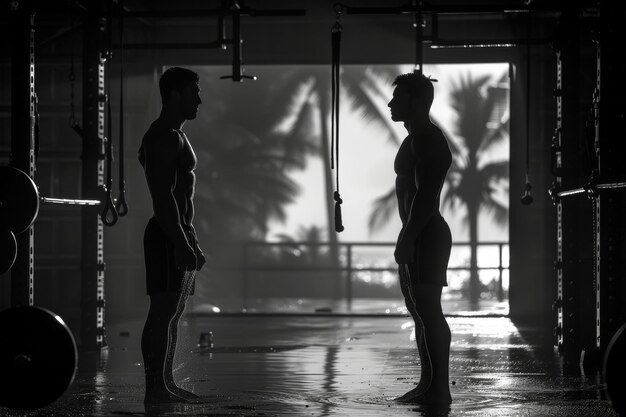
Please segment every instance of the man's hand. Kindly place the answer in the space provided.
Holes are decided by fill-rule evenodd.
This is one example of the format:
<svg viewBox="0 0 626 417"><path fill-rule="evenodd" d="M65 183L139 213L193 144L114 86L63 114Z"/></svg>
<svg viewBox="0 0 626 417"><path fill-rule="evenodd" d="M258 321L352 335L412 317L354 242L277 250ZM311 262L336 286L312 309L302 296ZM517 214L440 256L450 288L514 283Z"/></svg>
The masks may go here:
<svg viewBox="0 0 626 417"><path fill-rule="evenodd" d="M175 249L175 255L176 265L179 270L187 271L196 269L196 256L195 252L190 245L186 243Z"/></svg>
<svg viewBox="0 0 626 417"><path fill-rule="evenodd" d="M196 271L200 271L206 262L206 258L203 252L198 245L197 247L196 245Z"/></svg>

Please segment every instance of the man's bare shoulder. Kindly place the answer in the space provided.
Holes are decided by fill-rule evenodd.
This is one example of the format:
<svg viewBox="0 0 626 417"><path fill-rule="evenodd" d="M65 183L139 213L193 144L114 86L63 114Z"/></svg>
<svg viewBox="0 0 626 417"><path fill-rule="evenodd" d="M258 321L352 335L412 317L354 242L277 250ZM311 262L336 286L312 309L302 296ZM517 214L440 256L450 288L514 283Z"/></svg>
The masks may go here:
<svg viewBox="0 0 626 417"><path fill-rule="evenodd" d="M156 123L153 123L144 136L143 141L143 146L146 152L150 154L155 154L175 156L182 147L182 141L180 135L173 129L163 127Z"/></svg>
<svg viewBox="0 0 626 417"><path fill-rule="evenodd" d="M424 139L425 140L414 140L412 143L412 149L416 154L421 155L422 162L430 165L432 164L449 166L451 162L451 153L446 136L440 128L435 125L433 125Z"/></svg>

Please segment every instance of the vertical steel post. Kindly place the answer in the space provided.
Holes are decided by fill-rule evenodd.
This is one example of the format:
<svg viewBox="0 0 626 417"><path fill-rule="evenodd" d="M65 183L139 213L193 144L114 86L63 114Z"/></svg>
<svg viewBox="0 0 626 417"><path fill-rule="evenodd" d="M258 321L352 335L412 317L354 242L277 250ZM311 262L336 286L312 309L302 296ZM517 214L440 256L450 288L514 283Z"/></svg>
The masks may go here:
<svg viewBox="0 0 626 417"><path fill-rule="evenodd" d="M593 301L590 297L593 286L591 260L591 206L583 194L564 198L556 198L557 230L557 258L555 263L557 298L554 305L556 312L556 333L558 351L564 356L566 367L578 368L581 351L593 345ZM585 181L579 146L582 131L580 99L581 81L581 26L580 17L575 9L565 9L561 16L555 48L556 56L556 125L552 146L552 166L556 191L581 187L581 182Z"/></svg>
<svg viewBox="0 0 626 417"><path fill-rule="evenodd" d="M109 55L105 47L106 23L103 0L89 3L83 22L83 125L84 129L82 161L82 190L83 198L96 199L103 196L100 190L104 185L104 145L105 101L105 62ZM81 346L85 349L97 349L107 346L104 322L104 282L105 276L103 226L97 207L86 206L82 208L82 262L81 267L82 277L81 300Z"/></svg>
<svg viewBox="0 0 626 417"><path fill-rule="evenodd" d="M623 40L626 33L622 19L626 8L623 2L600 1L599 34L599 41L597 45L597 90L595 123L596 121L596 148L599 170L599 183L608 183L623 182L626 177L626 171L623 160L626 150L626 128L624 124L626 84L623 73L626 67L623 63ZM624 306L626 289L623 278L626 267L623 242L626 235L625 223L623 219L626 196L626 190L608 190L604 189L597 195L596 258L596 346L602 356L605 352L609 341L626 319L626 310Z"/></svg>
<svg viewBox="0 0 626 417"><path fill-rule="evenodd" d="M35 93L34 86L35 82L34 63L34 13L28 0L12 1L10 7L11 19L11 98L11 147L10 164L34 178L35 168ZM11 303L12 307L34 305L34 227L32 226L27 230L16 236L17 244L17 257L11 271Z"/></svg>
<svg viewBox="0 0 626 417"><path fill-rule="evenodd" d="M557 299L555 303L555 308L557 315L557 324L555 332L557 348L561 353L564 348L564 338L565 326L564 313L563 270L563 204L561 199L557 199L556 203L557 217L557 257L555 265L557 282ZM562 179L561 175L562 165L562 156L561 147L562 139L561 135L562 129L562 65L560 44L555 51L556 55L556 126L554 135L552 139L553 166L555 177L555 184L556 190L562 189Z"/></svg>
<svg viewBox="0 0 626 417"><path fill-rule="evenodd" d="M593 276L595 296L595 348L600 352L601 344L601 330L600 326L601 322L601 265L601 195L592 196L593 204L593 224L594 262L594 271ZM601 91L601 43L597 41L596 76L596 87L594 91L593 101L595 133L595 145L598 168L598 174L601 175L600 140L600 113Z"/></svg>
<svg viewBox="0 0 626 417"><path fill-rule="evenodd" d="M232 44L233 48L232 71L232 80L238 82L243 82L242 65L242 47L243 41L241 38L241 16L236 10L232 17Z"/></svg>

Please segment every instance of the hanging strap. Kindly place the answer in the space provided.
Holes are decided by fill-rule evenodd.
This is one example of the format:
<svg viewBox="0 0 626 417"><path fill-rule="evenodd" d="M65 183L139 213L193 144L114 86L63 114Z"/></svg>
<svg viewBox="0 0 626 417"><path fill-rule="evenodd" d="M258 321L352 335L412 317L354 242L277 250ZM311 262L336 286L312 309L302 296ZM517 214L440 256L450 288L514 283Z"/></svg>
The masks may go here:
<svg viewBox="0 0 626 417"><path fill-rule="evenodd" d="M530 87L531 77L530 73L531 45L530 39L531 35L531 11L529 7L527 21L527 31L526 36L527 40L526 57L527 66L526 67L526 139L525 182L525 189L524 194L521 199L522 204L529 205L534 201L530 193L532 186L529 179L530 163L530 93L531 89Z"/></svg>
<svg viewBox="0 0 626 417"><path fill-rule="evenodd" d="M412 5L417 8L418 8L418 12L414 14L414 20L413 25L415 29L415 64L414 73L423 74L423 36L424 20L422 10L422 1L413 0Z"/></svg>
<svg viewBox="0 0 626 417"><path fill-rule="evenodd" d="M105 138L106 166L107 175L106 180L105 195L103 209L100 215L104 225L108 226L112 226L116 224L118 220L118 214L112 199L112 161L113 157L112 148L112 119L110 86L111 84L111 66L110 64L112 56L112 0L109 0L108 6L107 27L107 55L105 75L106 79L107 123L108 136Z"/></svg>
<svg viewBox="0 0 626 417"><path fill-rule="evenodd" d="M332 57L331 80L331 162L331 169L335 169L336 175L336 190L333 195L335 203L335 228L336 232L342 232L344 228L342 221L341 207L342 201L339 191L339 119L340 77L340 53L341 35L342 27L339 22L340 9L336 9L337 20L332 29Z"/></svg>
<svg viewBox="0 0 626 417"><path fill-rule="evenodd" d="M75 0L71 0L69 4L70 28L71 44L70 69L68 78L70 83L70 106L69 127L78 135L83 139L83 131L76 118L75 109L75 83L76 79L74 62L75 60L75 19L74 14Z"/></svg>
<svg viewBox="0 0 626 417"><path fill-rule="evenodd" d="M118 0L118 14L120 52L119 50L120 80L119 127L119 192L115 207L120 217L126 216L128 212L128 206L125 195L124 151L124 68L124 43L123 32L124 28L123 21L124 4L123 0Z"/></svg>

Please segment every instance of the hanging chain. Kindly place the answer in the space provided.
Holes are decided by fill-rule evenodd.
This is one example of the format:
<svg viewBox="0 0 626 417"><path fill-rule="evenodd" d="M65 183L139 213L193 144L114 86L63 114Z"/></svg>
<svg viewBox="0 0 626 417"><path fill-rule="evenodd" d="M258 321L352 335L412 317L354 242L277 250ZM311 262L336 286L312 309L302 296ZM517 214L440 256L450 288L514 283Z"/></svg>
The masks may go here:
<svg viewBox="0 0 626 417"><path fill-rule="evenodd" d="M75 26L74 11L74 4L72 0L70 3L70 25L71 29L70 32L72 37L71 44L70 70L69 74L70 88L70 110L69 123L70 127L74 128L77 124L75 112L75 81L76 79L74 61L75 50L74 33Z"/></svg>

